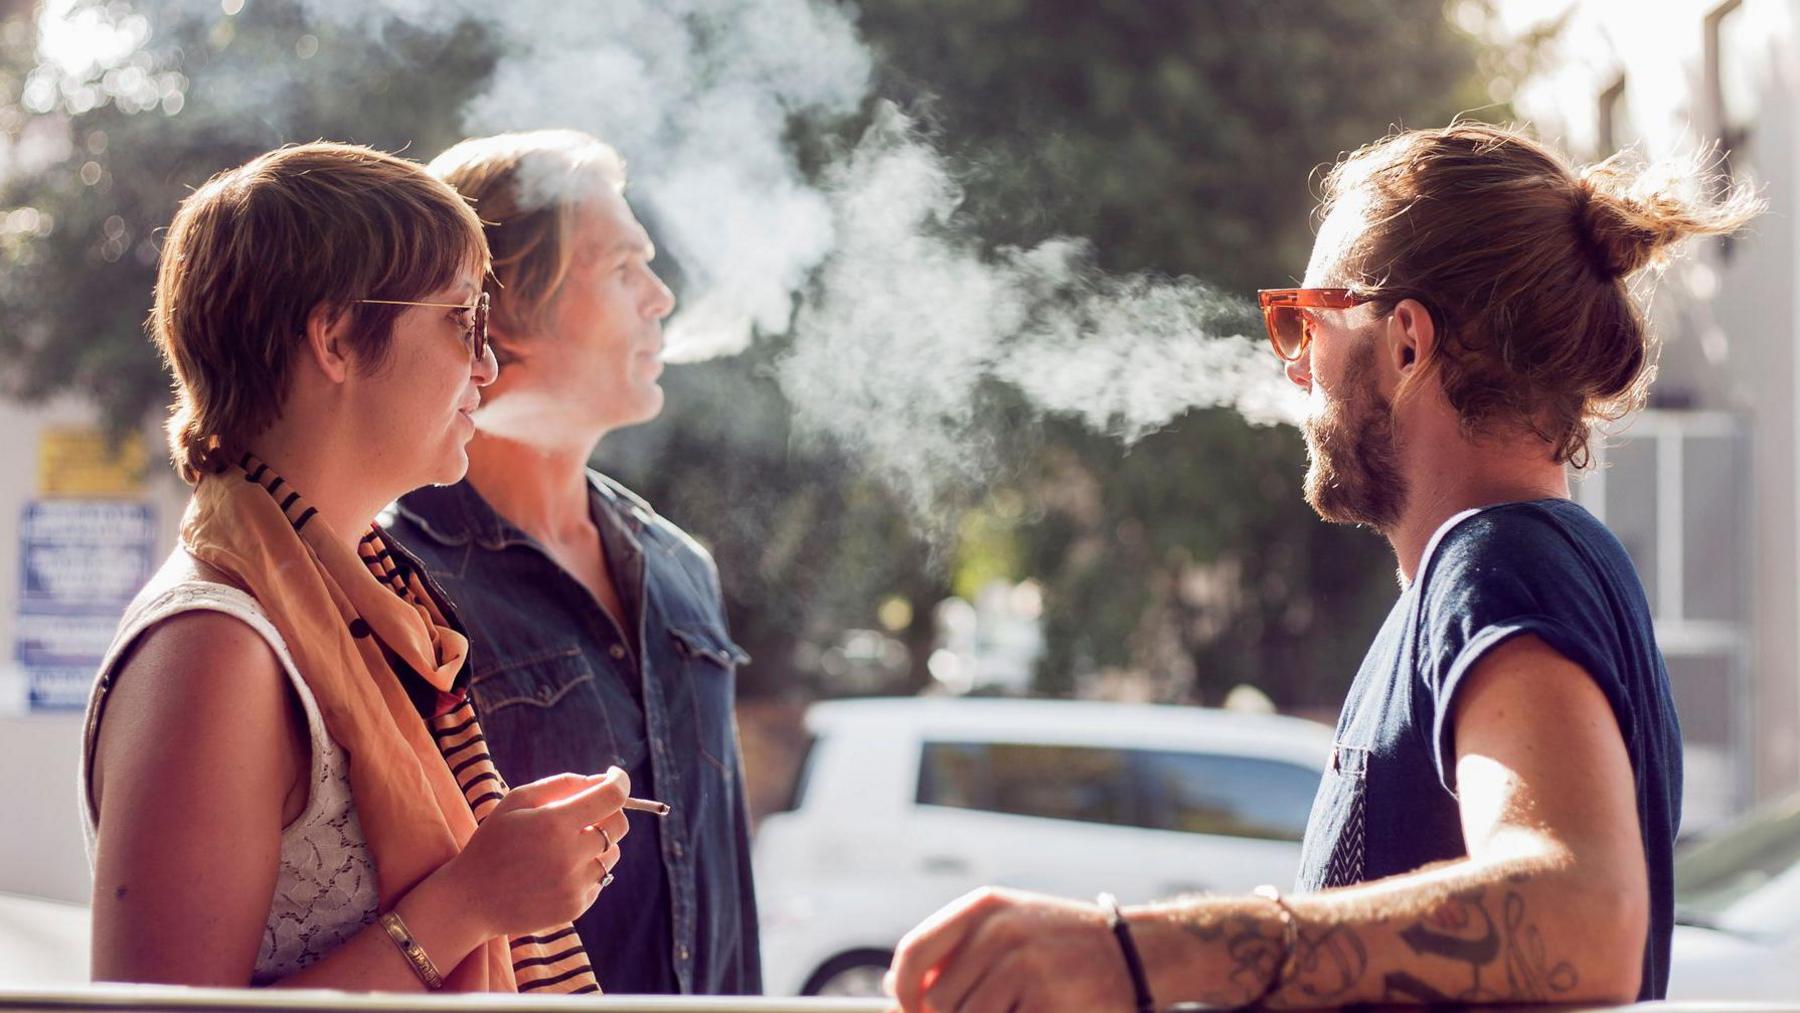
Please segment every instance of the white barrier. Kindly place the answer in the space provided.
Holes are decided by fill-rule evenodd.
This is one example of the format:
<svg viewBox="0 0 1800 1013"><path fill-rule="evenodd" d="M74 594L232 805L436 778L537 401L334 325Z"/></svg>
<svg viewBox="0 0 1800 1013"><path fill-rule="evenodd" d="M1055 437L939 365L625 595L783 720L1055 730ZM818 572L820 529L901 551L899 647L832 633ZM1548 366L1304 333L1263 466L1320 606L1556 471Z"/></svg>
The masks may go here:
<svg viewBox="0 0 1800 1013"><path fill-rule="evenodd" d="M0 1010L9 1013L247 1013L274 1011L308 1011L312 1013L397 1013L401 1011L440 1011L444 1013L548 1013L553 1010L581 1010L596 1013L879 1013L888 1007L881 999L847 999L748 997L628 996L533 996L478 994L351 993L326 990L224 989L137 985L102 985L68 989L0 989Z"/></svg>
<svg viewBox="0 0 1800 1013"><path fill-rule="evenodd" d="M308 991L192 988L172 986L103 985L69 989L0 989L0 1011L7 1013L265 1013L278 1010L311 1013L396 1013L401 1010L452 1013L544 1013L551 1010L580 1010L595 1013L878 1013L888 1007L881 999L738 997L615 996L598 997L461 994L348 993L323 990ZM1535 1007L1571 1013L1800 1013L1800 995L1791 1003L1656 1003L1600 1007ZM1533 1007L1505 1007L1519 1011Z"/></svg>

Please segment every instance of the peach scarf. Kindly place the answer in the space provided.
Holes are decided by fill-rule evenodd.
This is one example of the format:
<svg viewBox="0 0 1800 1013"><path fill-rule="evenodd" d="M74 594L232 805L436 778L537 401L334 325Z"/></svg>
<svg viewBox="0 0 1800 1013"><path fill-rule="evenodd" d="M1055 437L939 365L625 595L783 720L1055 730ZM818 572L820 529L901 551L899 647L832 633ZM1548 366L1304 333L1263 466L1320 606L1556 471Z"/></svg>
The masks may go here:
<svg viewBox="0 0 1800 1013"><path fill-rule="evenodd" d="M380 907L384 911L427 875L456 855L505 793L470 704L456 681L468 653L467 639L449 626L416 575L396 564L375 526L352 552L301 497L266 465L246 453L237 466L201 477L183 523L182 542L192 555L230 576L255 598L284 639L320 707L328 733L349 754L353 800L377 873ZM564 923L525 937L491 939L452 969L442 969L445 989L463 991L597 992L599 987L573 927ZM439 704L428 719L421 717L395 666L404 664L437 691Z"/></svg>

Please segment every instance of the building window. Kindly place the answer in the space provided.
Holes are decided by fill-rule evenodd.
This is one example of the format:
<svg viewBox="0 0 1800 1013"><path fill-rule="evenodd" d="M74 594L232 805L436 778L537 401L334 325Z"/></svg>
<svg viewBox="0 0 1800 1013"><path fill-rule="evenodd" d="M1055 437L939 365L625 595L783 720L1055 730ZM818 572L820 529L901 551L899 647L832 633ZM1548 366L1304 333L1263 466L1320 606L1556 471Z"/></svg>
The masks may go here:
<svg viewBox="0 0 1800 1013"><path fill-rule="evenodd" d="M1754 121L1759 103L1754 75L1756 63L1752 58L1757 41L1751 33L1741 0L1726 0L1707 15L1704 22L1704 77L1711 130L1719 143L1728 177L1733 182L1745 181L1750 175L1751 125ZM1726 236L1719 239L1720 256L1729 261L1733 249L1732 237Z"/></svg>
<svg viewBox="0 0 1800 1013"><path fill-rule="evenodd" d="M1738 417L1722 412L1650 410L1637 415L1624 435L1611 440L1597 452L1597 467L1576 481L1576 498L1607 525L1625 546L1645 587L1682 728L1687 767L1684 826L1697 830L1732 815L1751 799L1752 753L1750 595L1750 470L1746 430Z"/></svg>
<svg viewBox="0 0 1800 1013"><path fill-rule="evenodd" d="M1602 92L1599 99L1598 124L1599 158L1609 157L1629 142L1634 133L1631 123L1625 76L1621 74L1611 85Z"/></svg>

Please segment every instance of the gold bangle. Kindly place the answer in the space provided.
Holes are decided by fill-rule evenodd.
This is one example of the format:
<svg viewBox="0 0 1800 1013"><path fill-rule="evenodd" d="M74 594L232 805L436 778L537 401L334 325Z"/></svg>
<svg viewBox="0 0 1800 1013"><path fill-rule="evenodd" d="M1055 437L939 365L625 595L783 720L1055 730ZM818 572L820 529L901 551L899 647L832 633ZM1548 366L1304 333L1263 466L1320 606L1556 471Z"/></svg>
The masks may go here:
<svg viewBox="0 0 1800 1013"><path fill-rule="evenodd" d="M379 916L380 923L427 989L434 991L442 988L443 980L430 957L412 935L396 911L391 910Z"/></svg>

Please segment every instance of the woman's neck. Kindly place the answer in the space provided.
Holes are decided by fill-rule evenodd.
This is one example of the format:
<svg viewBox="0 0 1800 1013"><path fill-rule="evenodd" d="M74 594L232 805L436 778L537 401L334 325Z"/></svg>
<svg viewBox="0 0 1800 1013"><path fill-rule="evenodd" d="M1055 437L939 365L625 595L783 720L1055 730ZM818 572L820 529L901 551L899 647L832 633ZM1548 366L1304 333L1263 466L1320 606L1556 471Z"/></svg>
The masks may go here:
<svg viewBox="0 0 1800 1013"><path fill-rule="evenodd" d="M272 430L252 441L251 452L305 498L339 541L352 551L372 524L374 516L399 494L383 486L377 487L367 470L359 466L355 458L325 447L319 442L293 438L278 430Z"/></svg>

